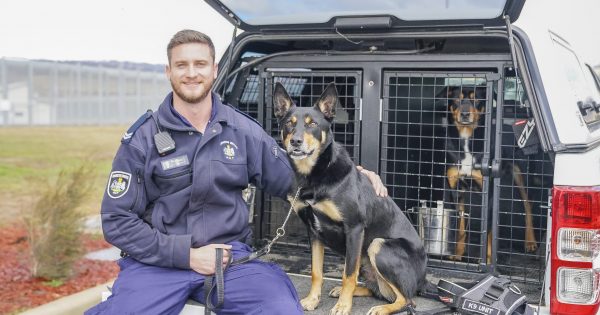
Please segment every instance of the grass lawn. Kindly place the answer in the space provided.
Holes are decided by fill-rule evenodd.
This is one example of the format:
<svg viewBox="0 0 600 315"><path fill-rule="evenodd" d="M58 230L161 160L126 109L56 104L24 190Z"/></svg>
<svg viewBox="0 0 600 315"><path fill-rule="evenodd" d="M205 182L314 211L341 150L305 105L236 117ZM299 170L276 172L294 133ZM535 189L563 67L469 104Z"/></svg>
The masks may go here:
<svg viewBox="0 0 600 315"><path fill-rule="evenodd" d="M21 211L35 203L37 196L36 192L46 183L51 183L55 181L58 174L62 169L77 166L85 159L92 159L94 167L93 175L94 181L92 192L82 206L81 211L87 214L99 213L100 204L114 155L119 145L121 136L128 126L67 126L35 127L25 126L23 127L0 127L0 201L0 225L6 224L19 219Z"/></svg>

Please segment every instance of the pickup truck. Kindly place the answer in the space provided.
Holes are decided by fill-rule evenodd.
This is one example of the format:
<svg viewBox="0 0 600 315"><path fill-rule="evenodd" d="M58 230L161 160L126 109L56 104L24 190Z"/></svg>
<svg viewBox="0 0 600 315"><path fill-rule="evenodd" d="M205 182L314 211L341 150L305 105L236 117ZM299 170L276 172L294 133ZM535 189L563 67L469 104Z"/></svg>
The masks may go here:
<svg viewBox="0 0 600 315"><path fill-rule="evenodd" d="M427 247L429 271L441 277L470 278L492 272L512 280L542 312L554 314L596 314L599 308L600 172L600 80L563 37L541 23L518 24L525 0L463 1L359 1L205 0L235 26L237 32L219 64L221 70L214 87L227 102L254 117L277 139L280 131L273 114L272 94L275 83L281 82L298 106L311 106L329 82L336 82L340 99L333 128L336 141L344 145L355 162L379 173L394 200L408 214ZM258 193L251 221L257 239L272 238L288 210L282 202ZM287 257L306 257L308 242L304 227L295 218L277 248ZM467 132L456 135L458 104L471 104L478 117L471 121ZM305 273L310 271L305 263L287 267L292 272Z"/></svg>

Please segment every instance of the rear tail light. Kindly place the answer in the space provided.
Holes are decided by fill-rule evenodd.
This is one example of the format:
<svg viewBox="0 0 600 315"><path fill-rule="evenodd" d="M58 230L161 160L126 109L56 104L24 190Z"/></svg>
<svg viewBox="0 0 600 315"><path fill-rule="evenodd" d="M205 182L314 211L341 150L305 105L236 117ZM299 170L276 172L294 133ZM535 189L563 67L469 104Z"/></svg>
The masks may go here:
<svg viewBox="0 0 600 315"><path fill-rule="evenodd" d="M557 295L559 302L574 304L583 304L588 305L596 302L598 295L598 274L591 269L581 269L558 267Z"/></svg>
<svg viewBox="0 0 600 315"><path fill-rule="evenodd" d="M600 261L600 186L587 187L555 186L553 190L552 205L552 235L551 286L550 290L551 294L550 313L555 314L575 314L580 315L597 314L599 307L600 285L600 269L595 269L594 265L598 266Z"/></svg>
<svg viewBox="0 0 600 315"><path fill-rule="evenodd" d="M600 248L597 243L600 241L600 230L571 228L561 228L558 232L558 242L557 246L559 259L569 261L579 261L592 262L594 258L598 255Z"/></svg>

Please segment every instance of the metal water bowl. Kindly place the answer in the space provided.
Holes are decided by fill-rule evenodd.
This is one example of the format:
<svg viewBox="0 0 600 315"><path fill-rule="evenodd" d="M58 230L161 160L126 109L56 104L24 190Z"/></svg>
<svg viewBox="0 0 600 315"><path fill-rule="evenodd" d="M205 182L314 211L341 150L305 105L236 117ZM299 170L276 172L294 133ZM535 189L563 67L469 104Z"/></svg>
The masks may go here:
<svg viewBox="0 0 600 315"><path fill-rule="evenodd" d="M412 211L418 214L418 231L427 253L431 255L446 256L451 254L451 249L450 245L455 243L456 219L456 210L452 209L444 208L443 201L436 201L436 207L427 207L427 201L421 200L421 207L413 207Z"/></svg>

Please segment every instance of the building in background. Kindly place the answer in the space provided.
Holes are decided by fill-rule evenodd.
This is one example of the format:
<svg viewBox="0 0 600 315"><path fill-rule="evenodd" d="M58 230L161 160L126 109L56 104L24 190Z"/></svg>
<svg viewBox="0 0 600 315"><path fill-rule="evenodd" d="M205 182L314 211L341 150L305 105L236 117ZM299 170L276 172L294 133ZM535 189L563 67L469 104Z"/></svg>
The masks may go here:
<svg viewBox="0 0 600 315"><path fill-rule="evenodd" d="M155 109L170 89L169 83L164 73L164 66L121 62L70 62L42 61L2 58L0 62L0 125L50 125L129 124L148 109Z"/></svg>

